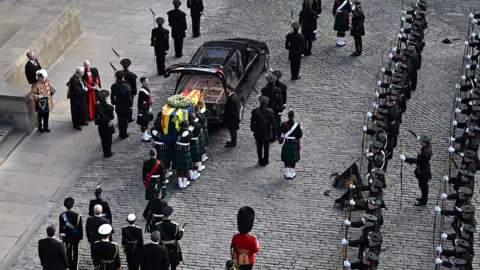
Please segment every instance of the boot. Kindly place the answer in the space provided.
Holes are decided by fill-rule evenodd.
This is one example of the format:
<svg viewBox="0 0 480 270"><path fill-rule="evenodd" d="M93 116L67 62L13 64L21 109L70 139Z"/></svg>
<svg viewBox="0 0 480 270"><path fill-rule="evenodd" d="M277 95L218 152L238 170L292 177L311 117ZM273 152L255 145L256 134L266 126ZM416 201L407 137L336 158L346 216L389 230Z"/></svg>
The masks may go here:
<svg viewBox="0 0 480 270"><path fill-rule="evenodd" d="M363 45L361 41L359 44L358 56L360 56L362 53Z"/></svg>
<svg viewBox="0 0 480 270"><path fill-rule="evenodd" d="M183 178L182 177L178 177L178 187L182 189L184 188L183 183Z"/></svg>
<svg viewBox="0 0 480 270"><path fill-rule="evenodd" d="M189 186L191 184L190 181L189 182L187 178L183 178L183 188L185 188Z"/></svg>
<svg viewBox="0 0 480 270"><path fill-rule="evenodd" d="M205 166L201 164L203 163L201 162L197 163L199 164L198 167L198 171L200 172L204 170L205 168Z"/></svg>

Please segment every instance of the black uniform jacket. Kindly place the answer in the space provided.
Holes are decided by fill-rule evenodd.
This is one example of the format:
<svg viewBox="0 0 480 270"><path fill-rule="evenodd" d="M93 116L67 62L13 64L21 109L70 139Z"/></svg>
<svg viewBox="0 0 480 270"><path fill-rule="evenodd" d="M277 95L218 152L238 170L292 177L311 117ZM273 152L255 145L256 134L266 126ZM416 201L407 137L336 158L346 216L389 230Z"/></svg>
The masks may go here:
<svg viewBox="0 0 480 270"><path fill-rule="evenodd" d="M174 9L167 12L169 25L172 29L172 38L185 38L186 35L185 32L187 29L186 14L182 11L178 9Z"/></svg>
<svg viewBox="0 0 480 270"><path fill-rule="evenodd" d="M191 17L200 17L204 9L203 0L188 0L187 3L187 8L191 9L190 10Z"/></svg>
<svg viewBox="0 0 480 270"><path fill-rule="evenodd" d="M297 32L295 32L287 34L286 38L285 47L289 52L289 61L293 58L297 59L302 57L301 56L304 48L305 43L305 39L303 35L302 34Z"/></svg>
<svg viewBox="0 0 480 270"><path fill-rule="evenodd" d="M167 270L170 268L169 255L167 250L165 247L158 244L151 243L144 246L141 250L139 259L139 263L142 270L156 270L163 269Z"/></svg>
<svg viewBox="0 0 480 270"><path fill-rule="evenodd" d="M227 97L227 100L223 117L223 120L226 125L228 129L234 129L238 130L239 129L240 117L240 100L237 94L236 93L232 93L231 95Z"/></svg>
<svg viewBox="0 0 480 270"><path fill-rule="evenodd" d="M88 217L86 222L86 226L85 226L87 238L89 243L93 243L102 239L102 237L98 232L99 227L104 224L109 224L108 220L102 217L97 217L93 216L95 217Z"/></svg>
<svg viewBox="0 0 480 270"><path fill-rule="evenodd" d="M137 95L137 75L131 71L125 70L126 73L124 78L126 82L130 87L131 91L131 95Z"/></svg>
<svg viewBox="0 0 480 270"><path fill-rule="evenodd" d="M39 240L38 245L38 251L41 264L44 270L64 270L68 268L68 260L66 254L65 246L59 241L53 238L47 238Z"/></svg>
<svg viewBox="0 0 480 270"><path fill-rule="evenodd" d="M287 102L287 85L286 85L278 80L275 82L275 86L281 89L282 91L282 102L284 106Z"/></svg>
<svg viewBox="0 0 480 270"><path fill-rule="evenodd" d="M273 111L269 108L265 107L259 107L252 110L250 124L250 128L254 135L257 140L265 139L263 140L273 139L266 137L270 131L274 136L272 137L275 138L276 130L275 116Z"/></svg>
<svg viewBox="0 0 480 270"><path fill-rule="evenodd" d="M93 264L96 266L104 266L99 269L106 270L116 270L121 268L121 263L119 253L120 255L120 247L115 243L100 240L92 244L92 252Z"/></svg>
<svg viewBox="0 0 480 270"><path fill-rule="evenodd" d="M417 158L406 158L405 162L413 164L417 164L417 166L414 173L417 178L421 178L423 180L429 180L431 177L430 164L429 162L432 156L433 155L431 146L430 145L422 148L420 153L418 154Z"/></svg>
<svg viewBox="0 0 480 270"><path fill-rule="evenodd" d="M164 182L165 180L165 170L163 164L160 160L154 158L150 158L149 160L144 161L143 165L142 174L143 181L145 182L149 173L150 173L154 166L157 161L161 162L160 163L160 164L153 175L160 175L160 177L158 178L153 178L149 180L152 182Z"/></svg>
<svg viewBox="0 0 480 270"><path fill-rule="evenodd" d="M70 79L67 85L69 86L69 98L71 103L76 104L84 104L86 96L85 95L85 89L83 84L82 86L83 79L77 76L78 75L73 75Z"/></svg>
<svg viewBox="0 0 480 270"><path fill-rule="evenodd" d="M95 200L91 200L89 204L89 216L92 217L94 216L94 206L98 204L102 205L103 213L104 215L105 213L105 218L110 222L108 223L112 224L112 215L111 210L108 203L102 199L93 199Z"/></svg>
<svg viewBox="0 0 480 270"><path fill-rule="evenodd" d="M268 83L261 91L262 95L268 97L269 101L267 107L271 109L276 113L282 112L283 110L283 101L282 89L273 85L273 84Z"/></svg>
<svg viewBox="0 0 480 270"><path fill-rule="evenodd" d="M116 82L118 83L114 83L111 87L111 104L115 106L115 112L118 114L124 114L129 113L130 109L133 105L133 101L130 93L131 89L129 85L123 82Z"/></svg>
<svg viewBox="0 0 480 270"><path fill-rule="evenodd" d="M142 229L140 227L133 225L127 225L129 226L124 226L122 229L122 245L124 248L125 252L130 253L136 253L140 251L144 244L143 237Z"/></svg>
<svg viewBox="0 0 480 270"><path fill-rule="evenodd" d="M161 27L154 28L152 29L151 34L151 46L154 46L155 50L166 51L170 50L169 49L169 36L170 32L166 29L160 26Z"/></svg>
<svg viewBox="0 0 480 270"><path fill-rule="evenodd" d="M106 102L101 102L103 103L97 103L95 106L95 115L96 123L98 126L99 133L102 135L107 135L111 134L114 130L109 126L109 122L114 120L114 107ZM102 111L103 113L100 112Z"/></svg>
<svg viewBox="0 0 480 270"><path fill-rule="evenodd" d="M80 242L83 238L83 229L82 218L81 214L73 210L68 210L60 214L59 219L59 234L65 234L63 241L67 243L76 243Z"/></svg>
<svg viewBox="0 0 480 270"><path fill-rule="evenodd" d="M143 217L147 220L150 220L152 214L159 215L163 215L163 209L168 206L168 203L166 201L159 199L154 199L149 201L143 213Z"/></svg>
<svg viewBox="0 0 480 270"><path fill-rule="evenodd" d="M299 17L299 22L301 25L301 29L303 34L306 35L306 34L311 35L308 37L313 37L313 31L317 30L317 14L314 10L310 9L304 9L300 12ZM307 35L306 38L308 38Z"/></svg>

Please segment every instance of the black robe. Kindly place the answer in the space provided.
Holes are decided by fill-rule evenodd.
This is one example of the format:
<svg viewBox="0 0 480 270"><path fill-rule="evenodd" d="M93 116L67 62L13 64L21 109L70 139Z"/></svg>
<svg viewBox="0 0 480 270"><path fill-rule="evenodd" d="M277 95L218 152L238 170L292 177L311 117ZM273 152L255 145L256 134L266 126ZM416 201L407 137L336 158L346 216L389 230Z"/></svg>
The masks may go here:
<svg viewBox="0 0 480 270"><path fill-rule="evenodd" d="M87 110L87 104L85 88L85 83L82 78L74 74L70 79L66 86L69 86L68 97L70 100L71 111L72 121L75 127L86 122L88 113Z"/></svg>

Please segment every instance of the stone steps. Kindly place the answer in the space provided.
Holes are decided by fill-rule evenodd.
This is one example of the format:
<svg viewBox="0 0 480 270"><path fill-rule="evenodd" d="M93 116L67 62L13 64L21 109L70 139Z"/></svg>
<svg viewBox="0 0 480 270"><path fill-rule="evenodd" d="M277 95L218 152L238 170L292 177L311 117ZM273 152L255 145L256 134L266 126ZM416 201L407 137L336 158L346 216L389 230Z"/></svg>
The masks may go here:
<svg viewBox="0 0 480 270"><path fill-rule="evenodd" d="M15 129L14 125L6 123L0 123L0 165L2 164L19 144L27 134L26 131Z"/></svg>

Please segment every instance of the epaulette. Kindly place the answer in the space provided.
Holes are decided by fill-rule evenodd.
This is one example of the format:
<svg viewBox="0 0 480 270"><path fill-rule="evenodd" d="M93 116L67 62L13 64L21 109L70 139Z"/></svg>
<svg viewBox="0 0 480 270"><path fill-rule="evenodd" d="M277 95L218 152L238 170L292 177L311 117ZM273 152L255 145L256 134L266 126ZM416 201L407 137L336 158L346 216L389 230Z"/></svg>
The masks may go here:
<svg viewBox="0 0 480 270"><path fill-rule="evenodd" d="M115 242L109 242L115 245L119 245Z"/></svg>
<svg viewBox="0 0 480 270"><path fill-rule="evenodd" d="M177 226L179 226L179 224L175 222L171 221L171 223Z"/></svg>
<svg viewBox="0 0 480 270"><path fill-rule="evenodd" d="M93 243L98 243L102 241L96 241Z"/></svg>

